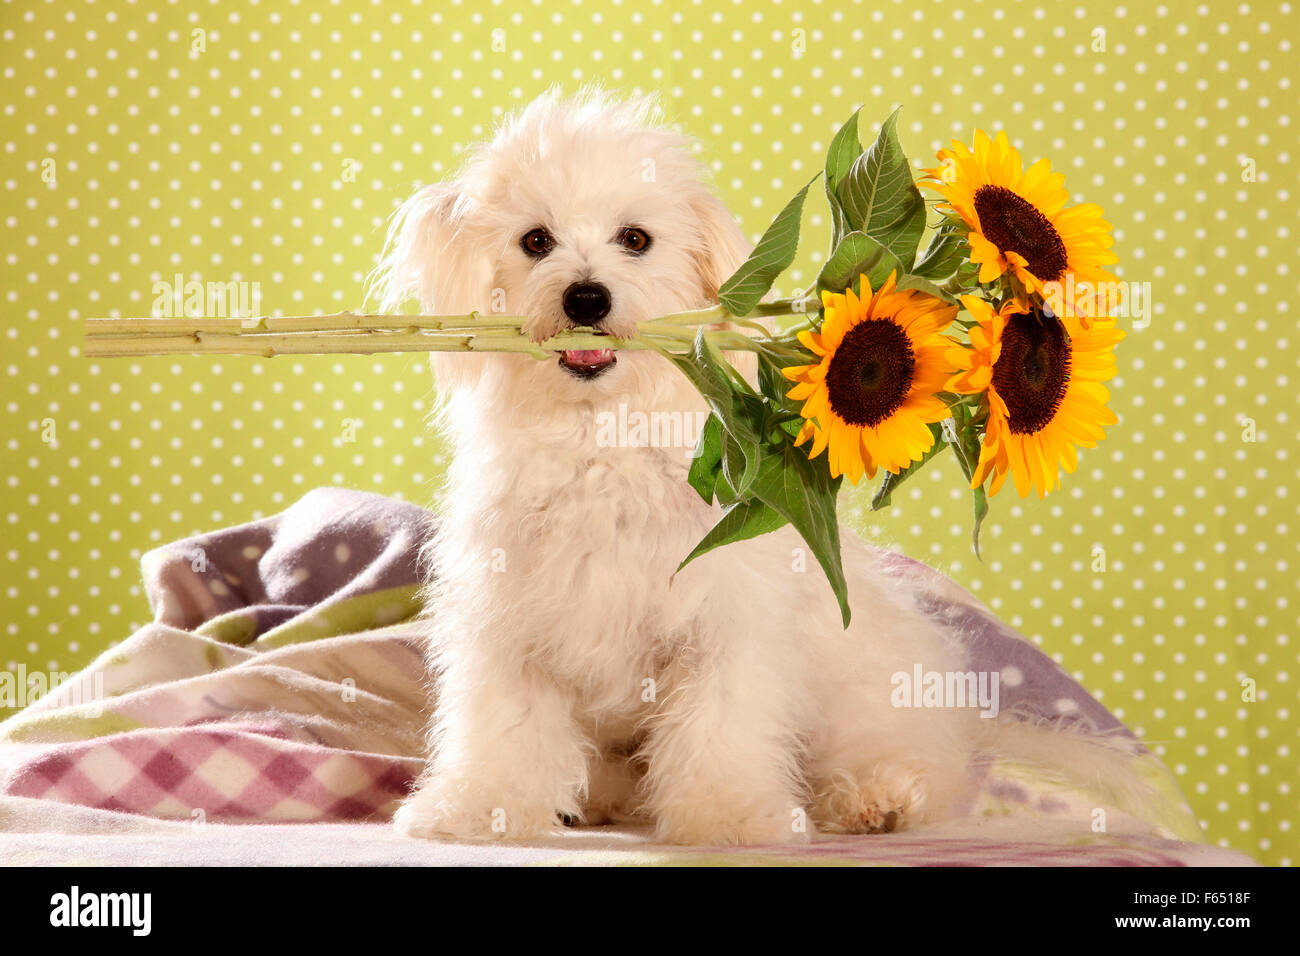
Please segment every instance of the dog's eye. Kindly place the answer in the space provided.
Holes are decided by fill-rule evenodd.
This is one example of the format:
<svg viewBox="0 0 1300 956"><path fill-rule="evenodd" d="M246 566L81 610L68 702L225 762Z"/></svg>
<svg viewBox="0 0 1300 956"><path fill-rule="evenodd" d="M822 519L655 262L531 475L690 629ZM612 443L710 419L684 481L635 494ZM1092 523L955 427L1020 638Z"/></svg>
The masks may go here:
<svg viewBox="0 0 1300 956"><path fill-rule="evenodd" d="M650 246L651 238L644 230L629 226L621 231L618 238L619 243L625 250L638 255L644 253Z"/></svg>
<svg viewBox="0 0 1300 956"><path fill-rule="evenodd" d="M536 228L525 234L521 240L521 246L528 255L539 258L548 254L555 247L555 241L548 231L542 228Z"/></svg>

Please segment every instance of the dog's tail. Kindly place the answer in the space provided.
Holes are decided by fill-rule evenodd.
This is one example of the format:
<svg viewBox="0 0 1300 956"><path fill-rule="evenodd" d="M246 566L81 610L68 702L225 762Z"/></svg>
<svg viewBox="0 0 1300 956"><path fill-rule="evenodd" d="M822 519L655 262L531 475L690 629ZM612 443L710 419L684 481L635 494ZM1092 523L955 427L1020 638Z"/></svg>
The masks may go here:
<svg viewBox="0 0 1300 956"><path fill-rule="evenodd" d="M1201 841L1204 835L1170 771L1140 741L1126 733L1098 733L1083 724L1005 713L983 731L982 749L1002 762L1019 766L1047 785L1054 785L1082 794L1095 802L1094 815L1103 822L1109 812L1117 811L1159 831L1165 837Z"/></svg>

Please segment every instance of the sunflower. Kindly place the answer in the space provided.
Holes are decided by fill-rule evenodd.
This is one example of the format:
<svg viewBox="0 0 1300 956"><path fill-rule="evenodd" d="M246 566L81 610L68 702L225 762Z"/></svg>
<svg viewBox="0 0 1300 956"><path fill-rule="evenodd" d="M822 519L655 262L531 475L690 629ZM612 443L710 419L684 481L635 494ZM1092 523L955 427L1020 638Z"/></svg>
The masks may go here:
<svg viewBox="0 0 1300 956"><path fill-rule="evenodd" d="M920 184L942 195L946 206L967 224L972 263L980 265L979 282L988 283L1010 271L1027 293L1044 294L1044 285L1053 284L1046 295L1057 313L1069 319L1071 326L1087 327L1096 308L1082 308L1059 290L1090 290L1119 280L1103 267L1119 260L1112 250L1111 226L1096 203L1067 206L1070 194L1064 187L1064 174L1052 172L1049 160L1041 159L1024 172L1020 156L1002 131L992 141L984 131L975 130L973 149L954 139L951 149L939 149L940 168L925 171L934 181L922 180Z"/></svg>
<svg viewBox="0 0 1300 956"><path fill-rule="evenodd" d="M983 299L964 295L960 301L978 323L969 329L970 348L952 347L947 358L961 370L946 383L946 389L963 395L987 391L988 421L978 464L970 487L980 487L990 472L994 475L989 494L997 494L1009 472L1022 499L1034 488L1041 500L1058 485L1060 464L1070 473L1077 467L1077 447L1093 447L1105 436L1103 426L1116 424L1117 418L1106 405L1110 394L1102 382L1116 374L1113 348L1124 336L1112 319L1095 320L1090 328L1069 333L1060 319L1039 307L1028 309L1011 298L997 311Z"/></svg>
<svg viewBox="0 0 1300 956"><path fill-rule="evenodd" d="M796 446L815 438L809 458L815 458L828 447L831 476L845 475L855 485L865 473L873 479L879 466L895 473L922 458L935 442L928 424L950 417L948 406L935 396L954 369L945 356L951 342L941 333L956 316L957 307L915 290L897 290L895 273L873 294L866 275L860 279L861 298L850 289L843 294L823 293L824 317L819 331L800 331L799 340L819 358L817 364L785 368L784 375L796 383L786 397L805 401L800 414L806 419L797 437Z"/></svg>

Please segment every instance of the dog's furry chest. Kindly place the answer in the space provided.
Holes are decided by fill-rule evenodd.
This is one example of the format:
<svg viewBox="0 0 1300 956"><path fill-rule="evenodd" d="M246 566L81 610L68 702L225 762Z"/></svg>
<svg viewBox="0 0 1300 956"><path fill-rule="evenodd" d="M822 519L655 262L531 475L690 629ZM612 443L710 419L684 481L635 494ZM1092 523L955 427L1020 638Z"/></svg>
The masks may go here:
<svg viewBox="0 0 1300 956"><path fill-rule="evenodd" d="M511 643L520 658L534 661L579 692L596 711L616 712L637 707L645 680L652 679L700 615L699 592L669 585L679 563L717 518L684 480L688 459L678 450L609 448L580 459L542 454L519 480L470 500L470 492L453 491L451 502L459 501L441 532L461 539L444 541L441 575L459 577L467 553L482 553L488 573L478 574L469 586L483 590L481 606L497 619L492 629L497 638Z"/></svg>
<svg viewBox="0 0 1300 956"><path fill-rule="evenodd" d="M539 481L518 504L523 509L518 546L529 555L526 573L537 575L568 592L572 605L611 620L624 619L630 628L639 615L649 628L673 626L655 618L672 603L669 584L674 571L714 518L685 480L684 465L670 460L667 453L651 449L612 449L578 465L573 476L549 488Z"/></svg>

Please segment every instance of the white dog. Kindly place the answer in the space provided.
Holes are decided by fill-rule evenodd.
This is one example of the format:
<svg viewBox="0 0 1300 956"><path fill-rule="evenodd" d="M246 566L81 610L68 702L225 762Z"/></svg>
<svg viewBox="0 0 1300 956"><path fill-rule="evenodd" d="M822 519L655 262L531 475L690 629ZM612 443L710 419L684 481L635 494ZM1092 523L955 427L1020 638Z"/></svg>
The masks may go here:
<svg viewBox="0 0 1300 956"><path fill-rule="evenodd" d="M429 767L395 819L400 831L424 837L529 839L549 833L566 820L599 823L634 813L655 822L657 838L682 844L766 843L806 839L813 827L839 832L878 832L944 816L967 785L967 761L996 731L971 708L901 709L890 705L895 672L966 670L961 645L888 585L876 553L845 533L844 558L855 618L846 632L831 591L816 565L800 568L803 542L790 528L710 553L674 576L677 566L720 516L687 484L688 448L612 447L597 440L599 417L618 408L690 417L706 407L683 375L655 353L605 350L562 353L550 361L508 354L434 355L443 427L454 448L440 524L430 546L429 657L436 684ZM750 246L724 205L707 189L687 138L657 123L653 106L589 93L568 101L549 94L506 122L454 180L424 187L398 212L377 277L388 308L415 297L426 312L523 314L536 341L573 327L630 337L642 319L715 304L717 288L747 256ZM1068 759L1096 779L1099 747Z"/></svg>

